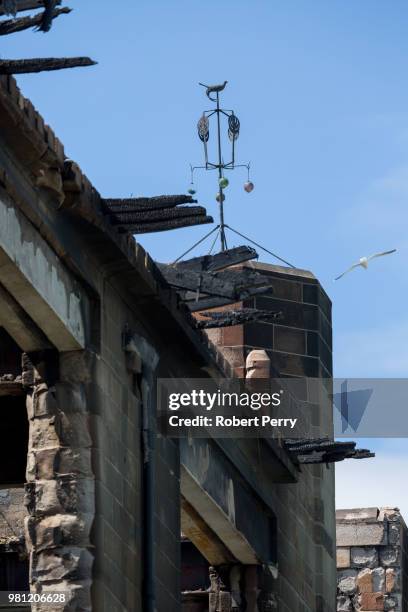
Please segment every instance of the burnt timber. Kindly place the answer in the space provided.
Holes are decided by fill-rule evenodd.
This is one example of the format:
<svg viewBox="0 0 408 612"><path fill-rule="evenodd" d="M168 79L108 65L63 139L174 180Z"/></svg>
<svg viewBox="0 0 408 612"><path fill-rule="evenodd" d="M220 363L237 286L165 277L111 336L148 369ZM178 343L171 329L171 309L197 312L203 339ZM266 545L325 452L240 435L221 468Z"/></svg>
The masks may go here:
<svg viewBox="0 0 408 612"><path fill-rule="evenodd" d="M115 214L136 212L145 210L150 211L176 207L177 206L185 204L196 204L197 200L193 199L190 195L181 194L177 195L163 195L151 197L126 198L124 199L119 198L103 199L102 202L106 212Z"/></svg>
<svg viewBox="0 0 408 612"><path fill-rule="evenodd" d="M115 225L133 226L142 223L165 221L187 217L201 217L206 216L206 209L201 206L185 206L181 207L156 210L148 210L119 213L112 216L112 224Z"/></svg>
<svg viewBox="0 0 408 612"><path fill-rule="evenodd" d="M247 269L239 270L226 270L215 273L213 272L203 272L199 273L191 270L181 270L177 267L164 264L157 264L160 270L168 283L172 286L179 289L190 291L195 291L213 296L228 298L231 300L238 300L242 292L249 288L261 287L264 291L271 287L272 283L269 277Z"/></svg>
<svg viewBox="0 0 408 612"><path fill-rule="evenodd" d="M283 312L275 312L250 308L243 308L239 310L232 310L217 312L201 312L200 314L210 320L201 320L197 321L197 328L202 329L207 329L240 325L246 323L260 321L277 320L283 318Z"/></svg>
<svg viewBox="0 0 408 612"><path fill-rule="evenodd" d="M176 267L183 270L186 269L192 270L197 272L206 271L217 271L231 266L240 264L258 258L258 253L252 247L246 246L240 246L235 248L229 249L213 255L207 255L193 258L188 260L184 260L176 263Z"/></svg>
<svg viewBox="0 0 408 612"><path fill-rule="evenodd" d="M69 13L72 9L66 8L56 9L55 7L62 2L53 2L37 1L35 2L17 1L7 3L3 0L0 5L0 15L15 15L21 11L41 8L45 9L40 14L33 16L5 20L0 23L0 35L7 35L23 31L36 25L37 31L48 32L51 28L54 18L60 15ZM17 60L12 60L8 59L0 60L0 75L5 75L38 73L46 71L53 71L71 68L92 66L97 63L88 57L82 57L54 58L33 58Z"/></svg>
<svg viewBox="0 0 408 612"><path fill-rule="evenodd" d="M87 67L97 64L88 57L73 57L71 58L39 58L19 60L0 60L0 74L9 75L18 74L37 73L45 71L52 71L77 67Z"/></svg>
<svg viewBox="0 0 408 612"><path fill-rule="evenodd" d="M291 456L300 464L313 464L332 463L342 461L346 459L363 459L373 457L376 455L366 449L356 449L356 442L338 442L325 438L307 440L303 439L295 440L285 440L285 446Z"/></svg>
<svg viewBox="0 0 408 612"><path fill-rule="evenodd" d="M182 194L178 195L163 195L150 198L146 197L122 199L106 199L102 201L103 212L108 217L111 224L118 227L120 233L138 234L165 231L191 226L212 223L213 219L202 206L185 206L189 204L197 204L197 200L193 200L191 196Z"/></svg>
<svg viewBox="0 0 408 612"><path fill-rule="evenodd" d="M43 16L42 14L36 14L38 15L28 17L16 18L11 19L0 22L0 36L2 36L20 32L37 26L40 26L42 22ZM54 19L63 14L69 14L73 10L67 7L61 7L63 8L54 9L53 14L53 19Z"/></svg>
<svg viewBox="0 0 408 612"><path fill-rule="evenodd" d="M21 12L29 10L38 9L44 8L44 0L17 0L16 4L16 8L17 12ZM0 4L0 16L6 14L4 7L4 3L3 0ZM60 5L62 0L57 0L55 4Z"/></svg>
<svg viewBox="0 0 408 612"><path fill-rule="evenodd" d="M184 217L177 219L171 219L149 223L143 223L126 227L120 227L119 231L122 233L138 234L156 232L167 231L186 227L206 224L213 223L213 217L202 215L204 216Z"/></svg>

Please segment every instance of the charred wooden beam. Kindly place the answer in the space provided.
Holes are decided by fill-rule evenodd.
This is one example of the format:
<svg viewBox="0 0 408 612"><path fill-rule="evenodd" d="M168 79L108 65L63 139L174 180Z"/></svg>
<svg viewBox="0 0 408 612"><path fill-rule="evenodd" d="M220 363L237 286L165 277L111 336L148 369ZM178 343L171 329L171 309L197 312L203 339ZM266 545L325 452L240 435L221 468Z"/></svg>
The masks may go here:
<svg viewBox="0 0 408 612"><path fill-rule="evenodd" d="M262 295L266 291L271 292L271 287L266 288L264 287L257 287L253 288L247 288L244 290L239 292L237 296L231 298L200 296L198 300L191 291L183 295L187 308L189 308L190 312L196 312L204 310L223 306L248 299L257 295Z"/></svg>
<svg viewBox="0 0 408 612"><path fill-rule="evenodd" d="M373 457L376 455L367 449L356 449L356 442L337 442L324 437L317 439L313 439L285 440L285 446L291 456L300 464L309 464L332 463L345 460L349 458L360 459Z"/></svg>
<svg viewBox="0 0 408 612"><path fill-rule="evenodd" d="M170 208L185 204L196 204L198 200L194 200L190 195L180 194L182 195L166 195L151 197L144 197L120 199L105 199L102 201L105 208L105 212L112 213L122 213L147 210L159 210L165 208Z"/></svg>
<svg viewBox="0 0 408 612"><path fill-rule="evenodd" d="M168 208L164 208L160 210L150 210L139 212L130 212L115 214L111 215L111 223L114 225L136 225L144 223L149 223L162 221L166 221L174 219L181 219L185 217L191 217L195 216L200 217L206 215L206 209L201 206L182 206L184 207Z"/></svg>
<svg viewBox="0 0 408 612"><path fill-rule="evenodd" d="M376 455L370 451L366 449L355 449L357 450L346 452L337 452L330 453L320 452L312 454L300 455L296 458L299 464L312 464L333 463L345 460L346 459L361 459L370 458Z"/></svg>
<svg viewBox="0 0 408 612"><path fill-rule="evenodd" d="M368 449L356 449L356 450L352 452L352 454L346 456L346 458L361 459L370 458L375 457L375 453L372 452Z"/></svg>
<svg viewBox="0 0 408 612"><path fill-rule="evenodd" d="M10 75L15 74L38 73L44 71L51 71L79 67L85 67L95 65L96 63L88 57L74 57L72 58L41 58L17 60L0 60L0 74Z"/></svg>
<svg viewBox="0 0 408 612"><path fill-rule="evenodd" d="M191 291L195 291L199 294L203 293L208 295L229 298L227 299L238 300L243 291L248 288L262 287L269 288L273 282L271 278L248 269L236 270L226 270L219 272L196 272L192 270L187 270L181 269L174 265L158 264L159 268L169 284L176 288Z"/></svg>
<svg viewBox="0 0 408 612"><path fill-rule="evenodd" d="M197 291L212 295L233 299L236 294L236 289L235 284L230 281L225 283L222 278L220 279L214 274L206 272L201 273L197 273L193 271L185 270L182 271L175 267L164 264L157 264L165 279L170 285L179 289L186 289L192 291Z"/></svg>
<svg viewBox="0 0 408 612"><path fill-rule="evenodd" d="M212 255L207 255L178 262L176 267L183 269L190 269L198 272L203 271L215 271L245 262L258 257L258 253L252 247L246 246L240 246Z"/></svg>
<svg viewBox="0 0 408 612"><path fill-rule="evenodd" d="M282 319L283 313L264 310L260 310L249 308L244 308L239 310L233 310L218 312L201 312L202 315L210 319L211 320L199 320L196 324L197 328L201 329L205 329L225 327L239 325L249 322L264 321Z"/></svg>
<svg viewBox="0 0 408 612"><path fill-rule="evenodd" d="M16 12L21 12L29 10L44 8L44 0L14 0L13 4L15 8ZM7 2L4 0L0 0L0 16L6 14L13 14L7 7ZM57 0L56 5L60 5L62 0Z"/></svg>
<svg viewBox="0 0 408 612"><path fill-rule="evenodd" d="M355 449L356 442L352 441L342 442L336 442L327 438L323 438L319 439L313 439L307 440L303 439L295 440L286 440L285 443L286 448L292 453L311 452L323 450L326 451L335 449L347 451Z"/></svg>
<svg viewBox="0 0 408 612"><path fill-rule="evenodd" d="M194 216L192 217L187 217L171 220L147 223L142 223L119 228L119 232L124 233L140 234L145 233L158 232L172 230L180 228L204 224L213 223L214 221L211 216Z"/></svg>
<svg viewBox="0 0 408 612"><path fill-rule="evenodd" d="M7 20L0 22L0 36L7 35L19 32L31 28L38 26L38 27L42 24L43 16L42 14L38 14L34 16L25 17ZM54 19L63 14L68 14L73 11L71 8L65 7L54 9L52 14L52 18Z"/></svg>

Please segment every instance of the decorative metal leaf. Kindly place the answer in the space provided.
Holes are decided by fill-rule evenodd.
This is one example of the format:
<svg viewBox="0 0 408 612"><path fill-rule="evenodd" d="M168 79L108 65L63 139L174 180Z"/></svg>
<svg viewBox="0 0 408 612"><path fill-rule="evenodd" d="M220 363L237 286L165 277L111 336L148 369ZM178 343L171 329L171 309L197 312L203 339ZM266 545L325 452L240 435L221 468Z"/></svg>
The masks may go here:
<svg viewBox="0 0 408 612"><path fill-rule="evenodd" d="M238 139L240 130L240 122L237 116L233 114L229 117L228 122L228 134L230 141L234 141Z"/></svg>
<svg viewBox="0 0 408 612"><path fill-rule="evenodd" d="M203 114L199 120L197 124L198 134L199 137L202 142L208 142L209 138L209 121L207 117Z"/></svg>

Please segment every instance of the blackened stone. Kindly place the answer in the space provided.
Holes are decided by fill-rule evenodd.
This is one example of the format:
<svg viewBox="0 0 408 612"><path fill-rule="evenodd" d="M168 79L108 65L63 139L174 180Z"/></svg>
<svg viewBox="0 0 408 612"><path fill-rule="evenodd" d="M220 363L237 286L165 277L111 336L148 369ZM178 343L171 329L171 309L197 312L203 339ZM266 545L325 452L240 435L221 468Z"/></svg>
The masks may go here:
<svg viewBox="0 0 408 612"><path fill-rule="evenodd" d="M306 345L305 332L302 330L281 326L276 325L275 328L273 349L279 350L291 353L302 354L302 355L306 353Z"/></svg>
<svg viewBox="0 0 408 612"><path fill-rule="evenodd" d="M314 304L318 304L318 289L317 285L313 284L303 284L303 302Z"/></svg>

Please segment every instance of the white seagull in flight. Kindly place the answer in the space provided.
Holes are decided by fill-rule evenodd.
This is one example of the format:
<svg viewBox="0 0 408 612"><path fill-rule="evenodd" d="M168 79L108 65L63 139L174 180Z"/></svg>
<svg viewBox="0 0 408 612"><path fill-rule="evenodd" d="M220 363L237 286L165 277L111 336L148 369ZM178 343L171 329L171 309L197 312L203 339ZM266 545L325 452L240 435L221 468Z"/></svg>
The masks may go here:
<svg viewBox="0 0 408 612"><path fill-rule="evenodd" d="M344 276L346 274L356 268L360 266L367 270L368 266L368 262L373 259L379 257L380 257L391 254L396 252L397 249L392 249L394 250L391 250L374 254L368 257L361 257L358 262L354 264L344 272L334 279L334 280L338 280Z"/></svg>

